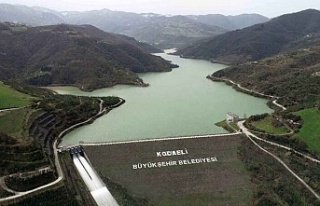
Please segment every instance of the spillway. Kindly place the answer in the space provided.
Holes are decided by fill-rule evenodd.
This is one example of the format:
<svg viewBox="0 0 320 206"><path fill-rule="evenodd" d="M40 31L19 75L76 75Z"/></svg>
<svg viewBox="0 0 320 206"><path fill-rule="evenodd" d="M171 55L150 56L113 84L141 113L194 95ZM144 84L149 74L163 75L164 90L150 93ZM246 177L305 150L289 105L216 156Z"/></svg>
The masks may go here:
<svg viewBox="0 0 320 206"><path fill-rule="evenodd" d="M109 191L104 183L93 168L91 166L85 158L79 154L73 154L73 161L79 173L89 190L94 199L99 206L118 206L117 202L116 201Z"/></svg>

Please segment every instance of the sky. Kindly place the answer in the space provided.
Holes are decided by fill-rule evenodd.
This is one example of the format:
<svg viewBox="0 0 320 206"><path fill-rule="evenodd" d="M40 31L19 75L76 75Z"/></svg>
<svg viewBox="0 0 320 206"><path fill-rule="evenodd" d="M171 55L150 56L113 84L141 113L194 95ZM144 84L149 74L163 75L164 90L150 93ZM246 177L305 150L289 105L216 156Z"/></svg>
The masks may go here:
<svg viewBox="0 0 320 206"><path fill-rule="evenodd" d="M161 14L182 15L193 14L198 15L213 14L236 15L246 13L257 13L272 18L283 14L295 12L310 8L320 10L320 0L0 0L0 3L18 4L30 6L38 6L60 11L76 11L99 10L105 8L117 11L123 11L139 13L146 13L151 12Z"/></svg>

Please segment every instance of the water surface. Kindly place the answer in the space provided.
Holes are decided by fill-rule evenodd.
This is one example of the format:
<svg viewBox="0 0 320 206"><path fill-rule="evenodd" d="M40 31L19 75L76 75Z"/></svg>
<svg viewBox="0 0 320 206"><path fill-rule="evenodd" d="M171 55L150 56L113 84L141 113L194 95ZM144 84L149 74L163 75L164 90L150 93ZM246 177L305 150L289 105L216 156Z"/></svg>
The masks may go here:
<svg viewBox="0 0 320 206"><path fill-rule="evenodd" d="M207 75L226 67L225 65L212 63L202 60L184 59L177 56L172 56L164 53L158 55L180 66L171 72L163 73L149 73L140 75L144 82L149 83L150 87L140 87L121 85L110 88L101 89L91 92L84 92L72 87L57 87L53 89L62 94L68 94L92 96L107 96L114 95L125 99L126 103L120 107L101 117L92 124L77 129L66 135L63 139L62 145L76 144L80 141L89 142L98 142L155 138L175 136L209 134L221 133L226 132L221 128L217 127L213 124L226 118L226 112L233 112L237 114L241 117L273 111L266 106L266 100L254 97L238 92L231 87L223 83L219 83L206 79Z"/></svg>

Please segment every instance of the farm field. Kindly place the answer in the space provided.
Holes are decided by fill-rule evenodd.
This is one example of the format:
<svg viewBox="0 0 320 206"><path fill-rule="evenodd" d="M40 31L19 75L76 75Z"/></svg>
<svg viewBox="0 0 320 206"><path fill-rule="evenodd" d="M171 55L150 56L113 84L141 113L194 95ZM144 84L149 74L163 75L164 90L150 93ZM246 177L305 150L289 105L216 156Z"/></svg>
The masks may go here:
<svg viewBox="0 0 320 206"><path fill-rule="evenodd" d="M10 108L15 107L19 107L29 105L32 100L33 99L35 99L29 95L19 92L13 89L9 86L0 81L0 109Z"/></svg>
<svg viewBox="0 0 320 206"><path fill-rule="evenodd" d="M286 128L283 126L281 126L275 127L272 122L275 121L276 121L272 116L268 115L268 116L261 120L252 122L252 125L257 128L266 132L273 134L284 134L288 132Z"/></svg>
<svg viewBox="0 0 320 206"><path fill-rule="evenodd" d="M28 108L22 108L0 115L0 131L18 138L26 137L27 136L26 125L27 120L34 111Z"/></svg>
<svg viewBox="0 0 320 206"><path fill-rule="evenodd" d="M307 109L294 113L298 115L303 119L303 123L302 127L297 135L305 141L309 148L310 148L315 151L319 156L320 154L320 135L319 137L320 131L320 112L316 109L318 108L309 108L311 109Z"/></svg>
<svg viewBox="0 0 320 206"><path fill-rule="evenodd" d="M109 178L112 181L126 188L132 196L144 198L152 205L162 206L167 205L250 205L252 200L253 188L250 181L250 177L238 155L238 148L241 142L241 137L237 135L232 136L203 138L153 142L135 143L118 145L100 146L92 146L84 148L87 155L94 167L101 176ZM161 156L165 154L172 154L172 150L183 155L179 155ZM171 166L163 166L170 162Z"/></svg>

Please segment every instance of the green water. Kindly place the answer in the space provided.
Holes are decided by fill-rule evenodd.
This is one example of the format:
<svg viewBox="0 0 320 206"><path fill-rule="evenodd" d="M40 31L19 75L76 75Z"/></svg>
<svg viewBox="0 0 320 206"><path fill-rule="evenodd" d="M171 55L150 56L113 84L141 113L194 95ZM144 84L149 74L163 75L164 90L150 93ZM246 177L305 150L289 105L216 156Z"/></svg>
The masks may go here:
<svg viewBox="0 0 320 206"><path fill-rule="evenodd" d="M115 87L97 90L89 93L80 91L72 87L55 87L54 90L62 94L68 94L94 96L107 96L112 95L121 97L127 100L125 104L102 117L96 120L93 124L81 127L66 135L63 139L62 145L76 144L80 141L89 142L98 142L154 138L176 136L222 133L225 131L215 126L215 123L224 119L227 112L232 112L236 113L241 117L273 111L266 106L266 100L253 97L236 91L231 87L223 83L217 83L206 79L207 75L226 67L225 65L215 64L201 60L183 59L175 56L164 54L158 54L168 60L181 66L168 73L149 73L140 75L146 83L151 85L144 88L140 87L120 85Z"/></svg>

